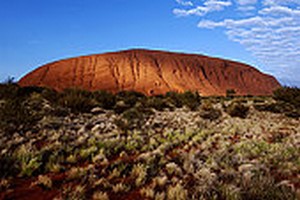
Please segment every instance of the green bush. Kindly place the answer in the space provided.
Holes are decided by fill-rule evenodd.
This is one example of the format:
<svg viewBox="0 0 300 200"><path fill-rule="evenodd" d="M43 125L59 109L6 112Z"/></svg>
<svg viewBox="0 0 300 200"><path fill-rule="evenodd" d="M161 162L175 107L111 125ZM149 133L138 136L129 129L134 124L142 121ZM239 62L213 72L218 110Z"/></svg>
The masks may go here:
<svg viewBox="0 0 300 200"><path fill-rule="evenodd" d="M292 87L283 87L278 89L273 92L273 98L278 101L281 101L292 104L293 105L297 108L300 108L300 88Z"/></svg>
<svg viewBox="0 0 300 200"><path fill-rule="evenodd" d="M16 160L11 156L13 155L1 155L0 158L0 179L6 178L11 176L15 176L19 173L19 169L18 169Z"/></svg>
<svg viewBox="0 0 300 200"><path fill-rule="evenodd" d="M171 91L169 92L167 92L165 96L165 98L167 98L169 102L171 102L175 107L180 108L183 106L182 98L181 97L180 93L175 92Z"/></svg>
<svg viewBox="0 0 300 200"><path fill-rule="evenodd" d="M76 113L89 112L96 104L95 100L93 99L93 95L91 92L83 90L77 89L65 89L60 95L58 102L61 106L69 108L71 111L72 112Z"/></svg>
<svg viewBox="0 0 300 200"><path fill-rule="evenodd" d="M250 107L248 107L243 104L239 102L235 102L231 103L226 109L226 112L232 117L246 118L248 114L249 108Z"/></svg>
<svg viewBox="0 0 300 200"><path fill-rule="evenodd" d="M277 101L272 103L268 103L254 102L257 104L254 104L254 108L259 111L266 111L276 113L280 113L284 114L289 117L295 118L299 118L300 116L300 89L298 88L282 87L284 88L280 88L275 91L274 90L273 99Z"/></svg>
<svg viewBox="0 0 300 200"><path fill-rule="evenodd" d="M226 97L230 97L231 98L235 96L236 95L236 91L233 89L227 89L226 92Z"/></svg>
<svg viewBox="0 0 300 200"><path fill-rule="evenodd" d="M100 107L104 108L105 109L113 109L116 103L116 96L113 94L109 92L105 91L95 91L93 94L93 95L95 99L100 105Z"/></svg>
<svg viewBox="0 0 300 200"><path fill-rule="evenodd" d="M159 96L153 96L148 98L145 104L146 104L146 107L150 108L154 108L155 110L162 111L166 108L169 108L170 107L167 102L167 99L164 98Z"/></svg>
<svg viewBox="0 0 300 200"><path fill-rule="evenodd" d="M20 87L16 84L10 83L8 84L0 84L0 99L11 99L17 97L18 92L19 88Z"/></svg>
<svg viewBox="0 0 300 200"><path fill-rule="evenodd" d="M179 108L185 105L186 106L192 110L196 110L199 107L201 103L201 99L200 95L196 92L187 91L183 93L170 92L166 93L165 98L167 98L169 102L175 106L175 107Z"/></svg>
<svg viewBox="0 0 300 200"><path fill-rule="evenodd" d="M57 101L59 98L59 93L56 91L52 89L48 88L44 88L42 92L41 91L41 96L51 103L52 104L56 105L58 103Z"/></svg>
<svg viewBox="0 0 300 200"><path fill-rule="evenodd" d="M136 129L134 128L140 129L145 122L148 118L149 116L153 114L151 110L148 109L143 107L143 105L139 106L138 106L128 109L122 113L121 118L119 119L115 122L118 127L122 130L124 131L131 130Z"/></svg>
<svg viewBox="0 0 300 200"><path fill-rule="evenodd" d="M116 94L116 96L117 100L120 101L124 101L125 104L130 106L131 107L135 106L136 103L146 98L147 97L143 94L135 91L122 91Z"/></svg>
<svg viewBox="0 0 300 200"><path fill-rule="evenodd" d="M4 104L0 107L0 129L1 129L7 133L20 132L21 134L33 128L37 121L39 121L42 117L39 112L36 111L30 107L24 99L14 98L16 99L10 99L6 100Z"/></svg>
<svg viewBox="0 0 300 200"><path fill-rule="evenodd" d="M200 105L201 103L201 99L200 95L196 92L186 91L188 92L185 92L181 94L180 93L182 104L185 105L192 110L196 110Z"/></svg>

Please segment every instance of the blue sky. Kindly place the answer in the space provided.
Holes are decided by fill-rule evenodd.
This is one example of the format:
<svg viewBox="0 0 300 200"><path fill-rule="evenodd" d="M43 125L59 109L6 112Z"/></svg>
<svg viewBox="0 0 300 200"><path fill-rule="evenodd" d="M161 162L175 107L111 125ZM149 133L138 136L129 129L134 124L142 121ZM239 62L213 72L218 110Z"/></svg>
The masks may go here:
<svg viewBox="0 0 300 200"><path fill-rule="evenodd" d="M274 75L285 84L300 86L300 33L300 0L198 0L192 1L172 0L58 0L0 0L0 81L10 76L18 78L41 65L53 61L70 57L134 48L143 48L195 53L230 59L247 63L253 65L263 71Z"/></svg>

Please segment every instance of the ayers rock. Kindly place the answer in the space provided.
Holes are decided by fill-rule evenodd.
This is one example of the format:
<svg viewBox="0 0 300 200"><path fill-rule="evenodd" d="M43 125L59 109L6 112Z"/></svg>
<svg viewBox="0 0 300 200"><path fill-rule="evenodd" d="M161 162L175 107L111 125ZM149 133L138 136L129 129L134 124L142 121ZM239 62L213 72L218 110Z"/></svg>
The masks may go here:
<svg viewBox="0 0 300 200"><path fill-rule="evenodd" d="M147 95L163 94L169 91L183 92L188 90L197 91L203 96L214 95L225 95L227 89L234 89L239 95L270 95L272 91L280 86L277 80L272 76L265 74L250 66L237 62L193 54L186 54L147 50L139 50L137 49L118 52L72 58L51 63L40 67L22 78L18 83L22 86L44 86L59 90L73 87L91 90L107 90L112 92L116 92L124 90L132 90L141 92Z"/></svg>

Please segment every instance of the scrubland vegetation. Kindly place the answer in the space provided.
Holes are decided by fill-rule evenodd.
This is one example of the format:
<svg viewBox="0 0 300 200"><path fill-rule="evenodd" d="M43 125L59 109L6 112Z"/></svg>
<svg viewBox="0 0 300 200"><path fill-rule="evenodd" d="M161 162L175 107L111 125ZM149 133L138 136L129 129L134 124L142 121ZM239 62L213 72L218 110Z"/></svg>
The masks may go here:
<svg viewBox="0 0 300 200"><path fill-rule="evenodd" d="M116 199L130 199L183 200L188 199L219 200L300 199L300 89L287 87L276 90L272 97L236 97L231 91L231 97L200 97L197 93L187 92L181 94L170 92L164 95L148 97L134 91L126 91L114 94L103 91L90 92L71 88L60 93L46 88L30 87L22 88L13 83L0 84L0 199L21 199L25 198L46 199L95 199L99 200Z"/></svg>

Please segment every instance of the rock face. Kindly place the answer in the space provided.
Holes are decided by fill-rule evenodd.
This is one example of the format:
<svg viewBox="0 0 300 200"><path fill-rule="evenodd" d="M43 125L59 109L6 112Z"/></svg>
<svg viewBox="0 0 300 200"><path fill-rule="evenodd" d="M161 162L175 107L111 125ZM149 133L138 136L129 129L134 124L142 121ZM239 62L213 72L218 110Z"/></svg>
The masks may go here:
<svg viewBox="0 0 300 200"><path fill-rule="evenodd" d="M188 90L197 91L202 95L206 96L211 95L225 95L227 89L234 89L239 95L267 95L280 86L278 82L274 77L262 73L250 66L241 63L199 55L191 54L184 54L158 51L142 50L128 50L119 52L85 56L58 61L40 67L22 78L18 83L22 86L44 86L59 90L72 87L80 88L90 90L107 90L112 92L116 92L124 90L133 90L141 92L147 95L163 94L169 91L183 92Z"/></svg>

